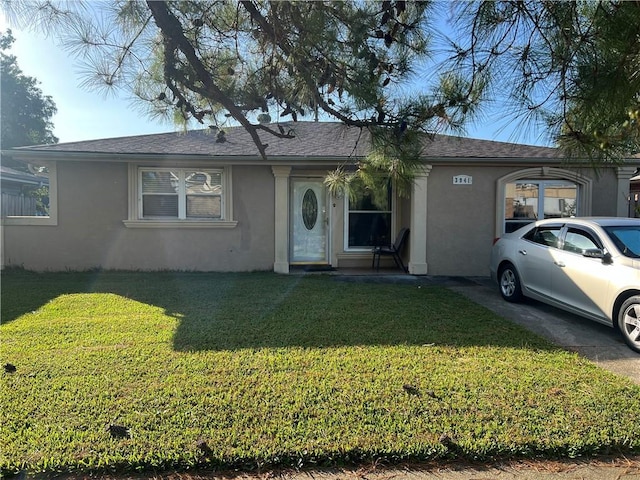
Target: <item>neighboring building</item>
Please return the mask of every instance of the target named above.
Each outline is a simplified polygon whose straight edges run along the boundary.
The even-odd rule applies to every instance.
[[[36,216],[45,212],[39,211],[37,198],[32,194],[34,190],[44,187],[48,187],[49,182],[47,177],[43,175],[36,175],[31,173],[19,171],[0,164],[1,217],[3,218],[10,216]]]
[[[95,268],[133,270],[245,271],[270,270],[286,274],[292,265],[314,264],[338,268],[371,266],[371,246],[378,242],[391,242],[402,227],[410,227],[410,238],[404,255],[411,274],[456,275],[488,275],[489,252],[494,238],[536,218],[576,215],[628,216],[630,179],[640,164],[640,159],[630,159],[621,166],[600,169],[596,175],[589,167],[566,162],[556,149],[445,136],[425,141],[423,150],[424,172],[416,180],[408,199],[394,194],[375,200],[363,190],[356,199],[332,198],[323,184],[327,172],[341,165],[352,165],[365,155],[370,144],[366,131],[333,123],[303,122],[285,125],[295,131],[295,139],[280,139],[261,133],[267,148],[268,160],[261,159],[248,133],[240,127],[226,129],[225,142],[217,142],[215,132],[193,131],[17,148],[3,153],[19,160],[50,167],[50,216],[4,218],[2,232],[4,265],[36,270],[82,270]]]

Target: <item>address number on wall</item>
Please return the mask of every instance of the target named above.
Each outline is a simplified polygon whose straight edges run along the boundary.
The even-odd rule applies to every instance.
[[[453,176],[453,184],[456,185],[471,185],[473,181],[473,177],[468,175],[456,175],[458,176]]]

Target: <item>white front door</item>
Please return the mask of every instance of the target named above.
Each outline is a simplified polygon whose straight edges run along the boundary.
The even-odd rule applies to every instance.
[[[301,178],[292,178],[291,221],[290,263],[328,263],[328,226],[329,222],[328,215],[326,189],[321,179]]]

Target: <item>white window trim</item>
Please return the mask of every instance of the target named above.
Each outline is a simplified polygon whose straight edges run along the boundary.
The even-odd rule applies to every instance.
[[[223,219],[219,220],[190,218],[186,219],[141,219],[140,194],[141,185],[139,180],[140,172],[144,169],[153,169],[154,165],[129,164],[128,187],[128,218],[122,222],[129,228],[199,228],[203,229],[212,228],[235,228],[238,222],[233,220],[232,189],[232,166],[195,165],[175,166],[174,168],[183,170],[188,169],[222,169],[222,197]],[[167,169],[166,165],[156,167],[160,169]]]
[[[589,216],[591,213],[593,180],[577,172],[553,167],[539,167],[520,170],[511,173],[502,177],[497,180],[496,197],[496,201],[497,209],[495,223],[495,237],[501,237],[504,233],[504,222],[506,209],[505,202],[505,189],[507,184],[520,181],[533,180],[538,181],[559,180],[570,181],[576,184],[578,189],[577,196],[577,212],[579,216]]]
[[[348,194],[344,196],[344,211],[343,218],[344,216],[343,235],[343,251],[355,253],[371,252],[373,247],[350,247],[349,244],[349,199]],[[395,189],[391,188],[391,211],[390,209],[391,216],[391,229],[390,233],[391,237],[390,241],[393,242],[397,233],[395,228],[396,222],[396,200]]]
[[[13,225],[36,226],[58,226],[58,193],[57,170],[56,162],[48,162],[42,165],[47,167],[49,171],[49,216],[9,216],[2,219],[2,225],[13,226]]]

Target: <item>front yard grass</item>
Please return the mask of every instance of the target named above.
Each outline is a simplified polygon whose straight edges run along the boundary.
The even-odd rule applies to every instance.
[[[0,473],[142,471],[195,468],[248,469],[263,467],[349,464],[366,461],[400,462],[440,459],[553,458],[597,454],[624,454],[640,452],[640,386],[602,370],[576,355],[560,349],[445,288],[410,285],[346,283],[327,276],[281,276],[269,273],[231,274],[86,272],[82,273],[38,274],[19,272],[3,272],[0,362],[15,365],[16,372],[0,371]]]

